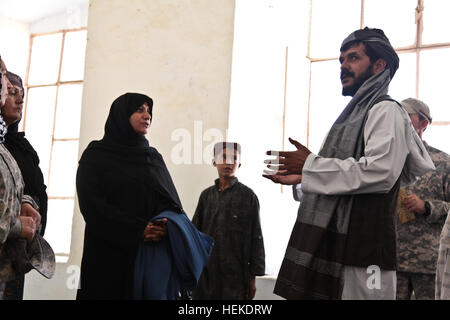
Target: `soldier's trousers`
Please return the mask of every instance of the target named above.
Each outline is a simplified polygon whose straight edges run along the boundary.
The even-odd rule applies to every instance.
[[[397,293],[396,300],[411,300],[413,292],[416,300],[435,300],[435,274],[424,274],[403,272],[397,271]]]

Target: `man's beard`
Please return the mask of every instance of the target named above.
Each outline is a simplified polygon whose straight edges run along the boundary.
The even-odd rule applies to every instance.
[[[373,70],[372,65],[371,63],[363,74],[362,74],[357,78],[356,79],[354,73],[351,72],[346,70],[345,69],[341,71],[341,79],[345,76],[350,76],[355,79],[355,81],[353,85],[342,89],[342,95],[345,96],[354,96],[358,90],[364,83],[367,79],[369,79],[373,74]]]

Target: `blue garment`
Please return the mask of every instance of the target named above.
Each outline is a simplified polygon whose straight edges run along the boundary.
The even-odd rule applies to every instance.
[[[168,236],[163,238],[160,242],[143,242],[139,245],[136,257],[134,273],[133,299],[157,300],[175,300],[178,296],[180,289],[186,289],[191,290],[196,287],[201,274],[210,256],[214,243],[213,239],[197,230],[186,215],[177,213],[170,211],[164,211],[149,221],[155,221],[163,218],[167,218]]]

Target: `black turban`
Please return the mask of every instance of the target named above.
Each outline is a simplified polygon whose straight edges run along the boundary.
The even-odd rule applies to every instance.
[[[381,58],[387,62],[387,66],[390,70],[390,75],[391,79],[392,79],[399,66],[399,58],[383,31],[384,30],[373,28],[364,27],[366,28],[357,30],[349,35],[342,43],[340,51],[343,51],[343,48],[347,46],[352,42],[362,42],[365,46],[369,48],[373,51]]]

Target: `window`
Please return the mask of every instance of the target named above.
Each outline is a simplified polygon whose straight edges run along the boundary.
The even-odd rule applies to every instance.
[[[330,126],[336,117],[334,107],[345,107],[340,94],[338,73],[339,64],[337,60],[340,42],[328,41],[330,36],[338,35],[341,42],[352,30],[366,26],[382,28],[400,56],[400,66],[391,83],[389,93],[395,99],[400,101],[409,97],[414,97],[422,100],[429,105],[433,122],[422,137],[430,144],[448,153],[450,152],[450,143],[447,137],[450,132],[450,114],[445,96],[446,88],[446,81],[442,81],[450,71],[450,38],[445,27],[450,25],[444,13],[450,9],[450,2],[443,0],[408,0],[400,1],[378,0],[357,0],[352,3],[338,8],[334,0],[312,0],[311,31],[311,44],[308,56],[311,62],[311,89],[309,127],[309,145],[312,151],[317,152]],[[317,31],[324,22],[323,14],[330,11],[324,8],[333,8],[333,14],[328,17],[328,23],[334,26],[331,34]],[[349,28],[348,23],[341,23],[342,19],[350,21],[359,21],[357,28]],[[321,44],[332,42],[334,46],[332,51]],[[323,81],[327,81],[336,74],[334,82],[323,85]],[[323,87],[327,87],[327,96],[320,95]],[[344,28],[345,33],[339,31]],[[325,116],[326,113],[334,114]],[[347,17],[350,11],[351,16]]]
[[[70,248],[75,189],[75,178],[77,166],[80,121],[84,71],[84,63],[87,33],[85,28],[73,30],[65,30],[53,33],[31,35],[31,44],[28,71],[25,82],[27,92],[22,126],[28,139],[36,150],[40,158],[40,167],[43,173],[49,199],[47,224],[45,237],[52,247],[59,261],[63,262],[67,260]]]
[[[242,147],[241,167],[237,173],[239,180],[253,190],[258,197],[260,208],[261,225],[264,239],[266,258],[266,275],[276,276],[280,267],[291,231],[297,215],[298,203],[293,200],[291,188],[275,185],[261,176],[265,167],[263,162],[266,150],[292,150],[287,138],[292,137],[302,142],[306,141],[307,128],[309,72],[310,63],[306,56],[309,25],[310,6],[308,1],[288,0],[241,0],[236,2],[231,89],[229,117],[228,140],[239,142]]]
[[[449,0],[348,0],[344,1],[328,0],[237,0],[236,7],[228,139],[242,143],[242,166],[238,172],[239,179],[255,191],[260,201],[260,212],[266,252],[266,273],[271,276],[277,276],[296,217],[299,204],[293,200],[291,188],[282,188],[261,177],[266,150],[294,150],[286,138],[291,137],[308,146],[313,152],[317,153],[327,132],[350,98],[341,96],[340,67],[338,59],[341,42],[354,30],[367,26],[382,28],[400,56],[400,66],[391,83],[389,94],[398,101],[411,97],[422,99],[430,106],[433,122],[424,134],[424,139],[431,145],[450,154],[450,113],[445,96],[447,83],[444,76],[450,74],[450,23],[447,17],[450,7]]]

